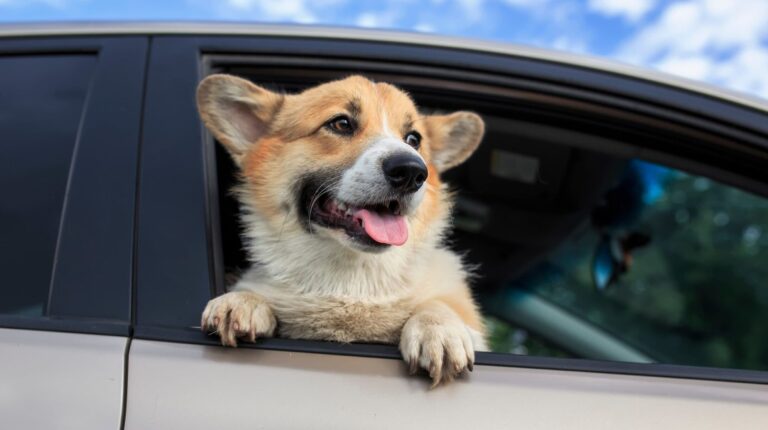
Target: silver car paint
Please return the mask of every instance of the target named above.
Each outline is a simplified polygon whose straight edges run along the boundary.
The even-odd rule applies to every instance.
[[[0,429],[40,429],[105,430],[120,429],[123,398],[124,361],[128,339],[122,337],[12,329],[1,328],[0,336]]]
[[[134,340],[130,354],[126,430],[169,429],[173,428],[196,429],[401,429],[419,428],[460,429],[553,429],[568,428],[613,429],[716,429],[731,428],[764,430],[768,424],[768,387],[762,385],[532,369],[479,366],[467,377],[431,391],[425,377],[409,377],[401,360],[216,347]]]

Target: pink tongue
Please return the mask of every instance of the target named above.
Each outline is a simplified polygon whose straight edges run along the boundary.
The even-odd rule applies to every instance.
[[[408,238],[408,231],[404,216],[399,216],[386,214],[382,214],[364,209],[361,209],[353,214],[353,218],[362,220],[364,231],[375,241],[381,243],[399,246],[404,244]]]

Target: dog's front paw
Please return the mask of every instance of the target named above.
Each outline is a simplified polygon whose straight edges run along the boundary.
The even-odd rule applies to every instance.
[[[272,337],[278,324],[271,308],[263,297],[250,291],[235,291],[217,297],[209,301],[202,315],[201,326],[203,331],[211,333],[218,333],[223,345],[237,347],[237,337],[253,342],[258,337]]]
[[[432,310],[418,313],[411,317],[404,326],[401,336],[399,347],[405,361],[409,364],[411,373],[415,373],[420,366],[428,372],[433,382],[432,387],[436,386],[442,381],[449,381],[467,370],[472,370],[474,362],[474,349],[471,337],[468,329],[461,319],[450,311],[442,310]]]

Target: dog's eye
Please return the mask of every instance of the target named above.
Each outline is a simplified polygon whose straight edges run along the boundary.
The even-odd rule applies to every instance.
[[[406,143],[416,149],[420,147],[421,140],[421,136],[418,132],[414,131],[409,133],[405,136],[405,143]]]
[[[354,125],[351,119],[346,116],[342,115],[334,118],[327,123],[326,127],[337,134],[348,135],[352,134],[354,131]]]

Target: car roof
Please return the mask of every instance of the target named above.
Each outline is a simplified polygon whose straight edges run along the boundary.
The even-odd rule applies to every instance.
[[[524,58],[599,71],[650,82],[712,97],[763,112],[768,114],[768,100],[704,83],[653,70],[593,56],[499,42],[432,34],[376,29],[368,29],[311,25],[213,22],[104,22],[31,23],[0,25],[0,38],[23,37],[108,35],[200,35],[223,36],[263,36],[294,37],[381,42],[463,50]]]

